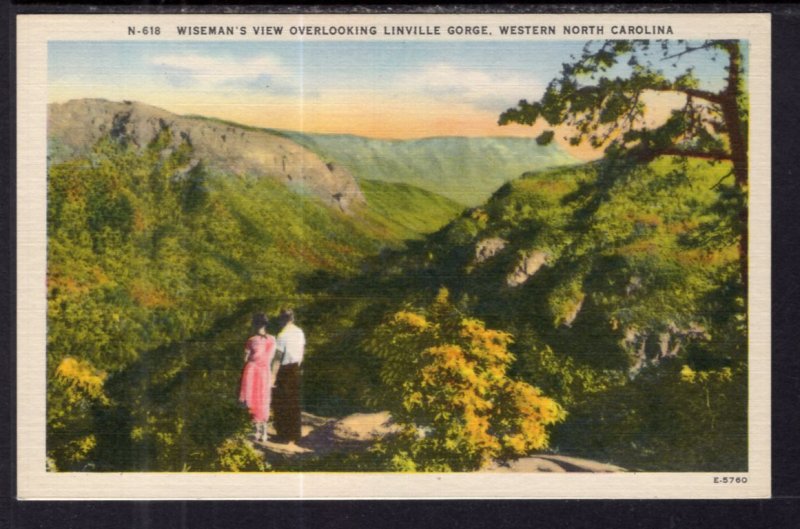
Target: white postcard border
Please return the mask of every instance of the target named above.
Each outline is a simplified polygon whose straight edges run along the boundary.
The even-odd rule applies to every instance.
[[[17,497],[24,499],[201,499],[461,498],[769,498],[771,489],[771,339],[770,142],[771,39],[770,14],[744,14],[638,14],[354,15],[23,15],[17,16],[17,363]],[[313,473],[57,473],[45,471],[46,247],[46,186],[47,42],[55,40],[203,40],[204,36],[179,37],[166,31],[178,24],[251,25],[259,22],[288,25],[401,24],[484,25],[511,24],[640,25],[671,24],[676,33],[668,38],[733,38],[749,40],[750,136],[751,140],[749,334],[749,471],[744,473],[506,474],[479,473],[441,474]],[[531,36],[527,39],[560,40],[599,38],[632,38],[626,35],[610,35],[610,31],[600,36]],[[159,26],[166,29],[158,35],[128,35],[129,27]],[[715,477],[747,477],[747,483],[723,485],[713,482]],[[478,39],[487,37],[446,35],[407,37],[411,39]],[[364,36],[303,36],[305,40],[360,39]],[[227,40],[266,40],[252,35]]]

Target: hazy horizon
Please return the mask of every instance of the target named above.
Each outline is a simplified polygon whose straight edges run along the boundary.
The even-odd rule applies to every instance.
[[[349,134],[376,139],[404,140],[448,136],[471,137],[535,137],[541,128],[518,125],[498,126],[498,115],[522,99],[532,101],[540,98],[549,82],[559,74],[562,64],[581,52],[584,42],[420,41],[320,42],[78,42],[56,41],[48,44],[48,102],[57,102],[85,98],[101,98],[113,101],[132,100],[155,106],[180,115],[201,115],[261,128],[323,134]],[[693,64],[699,76],[716,86],[725,74],[722,65],[710,61],[708,57],[698,57]],[[602,154],[583,147],[576,149],[561,143],[562,148],[583,159],[595,158]]]

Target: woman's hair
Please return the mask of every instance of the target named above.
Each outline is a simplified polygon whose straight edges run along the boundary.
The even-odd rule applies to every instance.
[[[252,332],[257,333],[262,327],[266,327],[268,325],[269,321],[267,317],[264,313],[255,313],[252,317],[251,324]]]

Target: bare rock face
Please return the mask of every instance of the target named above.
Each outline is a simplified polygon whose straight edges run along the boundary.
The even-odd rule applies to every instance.
[[[634,361],[629,372],[634,375],[647,365],[657,365],[663,360],[676,357],[681,350],[689,341],[696,340],[708,339],[709,337],[705,329],[700,325],[692,324],[685,328],[679,327],[671,322],[663,332],[656,334],[650,334],[631,328],[626,329],[622,344],[630,353]]]
[[[569,456],[545,454],[539,454],[503,464],[495,463],[484,471],[493,472],[560,472],[613,473],[627,472],[624,468],[611,464]]]
[[[508,241],[498,237],[492,237],[494,238],[483,239],[476,244],[475,251],[475,260],[476,264],[483,263],[497,254],[505,248],[508,242]]]
[[[548,256],[546,252],[534,250],[523,257],[513,271],[507,276],[506,280],[508,287],[516,287],[522,285],[531,277],[546,263]]]
[[[389,412],[383,412],[373,413],[357,413],[344,418],[336,422],[333,427],[333,433],[335,437],[344,440],[367,441],[374,441],[399,432],[399,427],[392,422]]]
[[[291,140],[262,130],[246,128],[205,119],[179,116],[158,108],[136,102],[116,102],[94,99],[81,99],[59,104],[50,104],[48,111],[48,138],[57,142],[58,148],[53,151],[51,163],[85,153],[101,138],[108,133],[114,140],[144,148],[165,128],[171,133],[171,149],[187,141],[194,149],[194,163],[201,161],[208,167],[230,174],[249,175],[276,179],[297,192],[315,196],[330,205],[346,212],[365,202],[364,196],[352,175],[345,169],[325,162],[316,154]]]

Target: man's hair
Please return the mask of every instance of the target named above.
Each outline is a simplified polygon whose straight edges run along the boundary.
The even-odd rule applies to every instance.
[[[289,322],[293,322],[295,317],[293,309],[289,308],[285,308],[281,310],[280,316],[280,320],[287,323]]]

